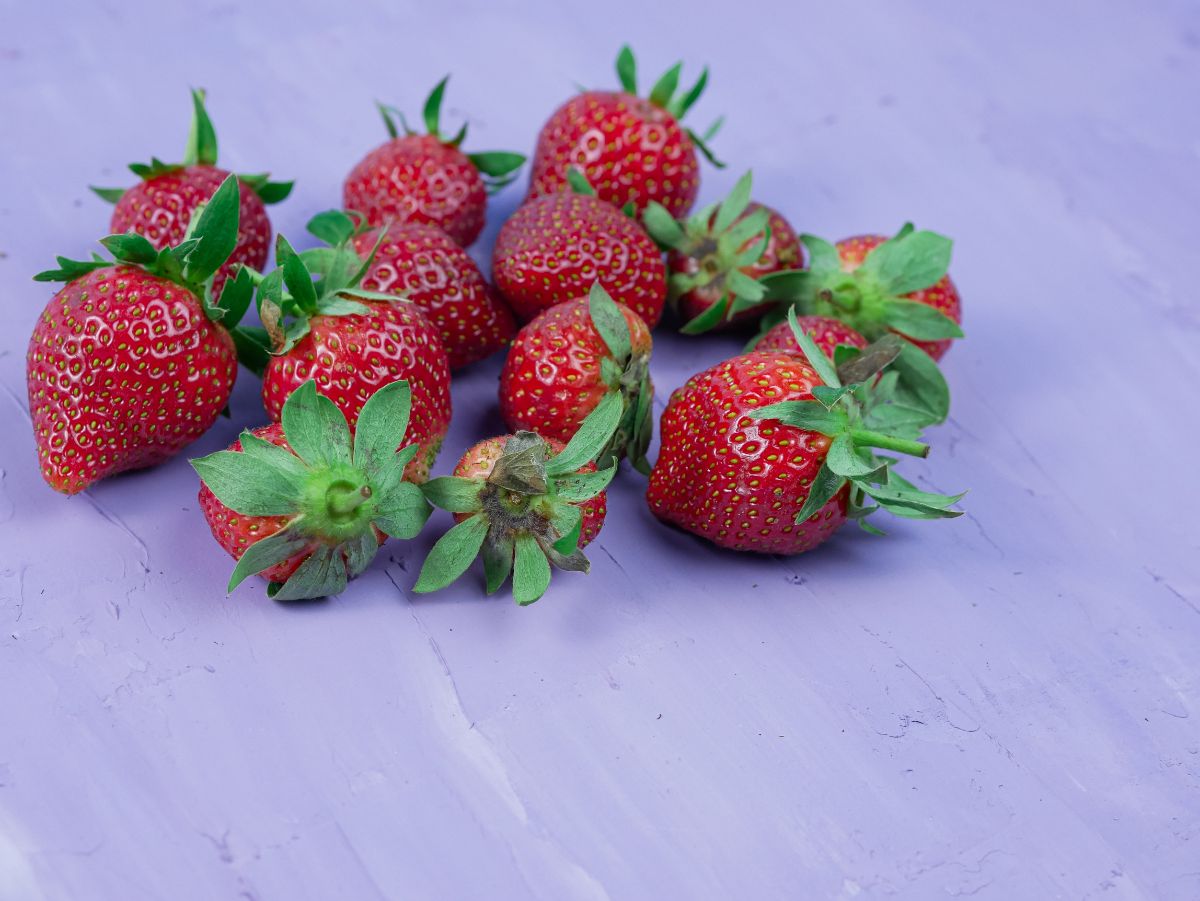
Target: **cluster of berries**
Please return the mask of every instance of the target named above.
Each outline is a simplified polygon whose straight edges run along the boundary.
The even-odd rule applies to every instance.
[[[110,475],[163,462],[205,432],[228,405],[239,363],[260,378],[268,425],[243,432],[233,447],[191,462],[201,478],[200,502],[214,537],[237,561],[230,585],[261,574],[278,600],[334,595],[370,563],[383,540],[418,535],[435,505],[458,521],[434,544],[415,585],[417,592],[444,588],[482,555],[489,594],[511,577],[517,603],[536,601],[549,585],[551,568],[587,571],[583,548],[604,525],[606,488],[623,457],[649,480],[647,500],[655,515],[729,549],[785,554],[810,550],[850,518],[877,532],[866,517],[878,508],[916,520],[954,516],[957,497],[923,491],[894,472],[895,454],[926,456],[921,431],[946,419],[950,395],[935,362],[959,335],[959,297],[948,276],[950,241],[907,225],[893,237],[862,236],[834,244],[796,232],[779,212],[752,200],[749,172],[723,201],[690,214],[699,189],[699,162],[717,126],[699,136],[679,123],[704,90],[708,71],[683,92],[676,64],[639,98],[634,56],[624,47],[616,62],[621,91],[582,91],[554,112],[538,137],[527,199],[501,229],[492,254],[493,287],[466,251],[484,226],[488,195],[510,183],[526,160],[519,153],[462,151],[467,128],[443,135],[440,115],[446,80],[437,85],[423,106],[424,134],[413,131],[398,110],[380,107],[390,139],[365,157],[345,178],[342,209],[320,213],[307,226],[317,245],[297,251],[282,234],[275,239],[275,269],[266,270],[271,229],[265,206],[286,198],[293,185],[219,169],[216,136],[201,92],[193,92],[193,124],[182,163],[133,164],[141,182],[128,189],[94,189],[115,205],[105,256],[68,260],[35,279],[65,282],[36,323],[27,358],[29,402],[42,474],[51,487],[71,495]],[[668,308],[685,333],[758,326],[746,352],[699,373],[672,394],[660,423],[660,451],[653,467],[646,457],[652,431],[651,332]],[[471,446],[449,477],[428,479],[451,418],[450,373],[507,347],[499,390],[500,410],[512,433]],[[253,303],[260,324],[242,322]]]

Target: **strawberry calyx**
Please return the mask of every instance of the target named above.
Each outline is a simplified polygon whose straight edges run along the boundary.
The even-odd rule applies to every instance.
[[[236,176],[227,177],[209,200],[197,208],[183,239],[178,245],[157,249],[144,237],[135,233],[110,235],[100,240],[111,256],[111,260],[93,252],[91,260],[74,260],[61,256],[56,258],[59,268],[38,273],[33,280],[45,282],[70,282],[98,269],[119,265],[133,266],[179,285],[198,296],[208,318],[229,330],[238,341],[239,323],[248,308],[253,295],[253,274],[247,267],[238,266],[234,275],[226,280],[218,299],[212,295],[213,277],[226,262],[236,246],[240,212],[239,194]]]
[[[646,99],[652,104],[662,109],[679,123],[703,93],[707,85],[709,71],[706,65],[695,83],[685,91],[678,93],[683,64],[679,60],[657,79]],[[616,72],[623,91],[637,98],[638,94],[636,58],[628,44],[621,47],[616,60]],[[682,128],[705,158],[717,168],[724,168],[725,164],[715,157],[708,145],[723,125],[723,117],[718,117],[704,132],[698,133],[687,127]]]
[[[593,325],[610,353],[600,361],[601,377],[610,390],[606,397],[616,396],[621,400],[622,410],[618,424],[610,439],[596,457],[601,460],[626,456],[633,467],[644,475],[648,475],[651,467],[646,457],[653,429],[652,404],[653,390],[649,374],[649,352],[635,351],[632,345],[633,335],[624,316],[616,303],[597,280],[589,292],[589,314]]]
[[[823,383],[812,389],[813,400],[776,402],[747,414],[755,420],[773,420],[831,438],[826,457],[795,520],[798,525],[813,515],[849,484],[848,517],[857,521],[864,530],[877,534],[884,534],[866,519],[880,508],[898,516],[915,519],[936,519],[957,517],[963,512],[951,509],[965,494],[947,495],[923,491],[894,472],[895,457],[875,454],[879,450],[924,458],[928,455],[929,447],[919,441],[922,429],[944,419],[937,402],[927,406],[926,399],[901,388],[900,373],[894,368],[899,360],[901,370],[923,352],[896,335],[888,334],[861,351],[845,345],[838,347],[836,365],[798,324],[794,310],[788,310],[788,319],[802,352]]]
[[[566,169],[566,180],[568,187],[573,194],[599,198],[598,193],[591,184],[586,175],[579,167],[572,165]],[[621,212],[627,217],[637,221],[637,206],[632,200],[620,207]]]
[[[772,273],[759,280],[765,291],[763,300],[782,304],[763,318],[763,332],[781,321],[788,305],[797,307],[803,314],[826,316],[842,320],[872,341],[891,331],[916,341],[934,341],[964,336],[958,324],[935,307],[909,299],[905,296],[930,287],[947,275],[952,249],[952,240],[931,231],[916,231],[911,223],[906,223],[894,237],[870,251],[855,270],[844,272],[836,245],[806,233],[800,237],[810,255],[809,269]]]
[[[767,293],[761,282],[741,271],[759,260],[770,245],[769,209],[762,207],[743,217],[751,201],[752,173],[748,171],[738,181],[725,199],[716,204],[706,206],[684,220],[677,220],[660,204],[651,200],[643,214],[643,222],[650,235],[664,251],[672,251],[695,259],[698,265],[695,273],[676,272],[670,276],[668,300],[676,304],[680,297],[692,291],[714,285],[722,291],[718,301],[682,326],[681,332],[692,335],[707,332],[732,318],[734,312],[760,303]]]
[[[524,155],[508,151],[489,151],[464,154],[479,172],[489,193],[494,193],[512,182],[526,159]],[[466,137],[469,123],[464,122],[457,132],[450,136],[441,133],[441,109],[449,74],[433,88],[425,101],[422,114],[427,133],[441,143],[454,148],[459,148]],[[402,111],[395,107],[377,102],[377,106],[390,137],[394,139],[404,136],[415,136],[421,134],[410,127]]]
[[[270,583],[267,594],[281,601],[337,595],[372,562],[379,545],[378,533],[397,538],[415,538],[431,511],[418,486],[404,479],[404,468],[419,450],[414,443],[401,448],[412,405],[409,384],[403,380],[382,387],[366,401],[353,432],[336,404],[319,394],[311,379],[290,395],[282,410],[281,423],[289,450],[246,431],[240,435],[241,451],[224,450],[190,461],[203,482],[222,504],[243,516],[288,517],[285,527],[249,546],[237,562],[226,589],[230,592],[250,575],[260,573],[301,553],[309,556],[285,583]]]
[[[442,589],[458,579],[478,555],[483,555],[487,593],[492,595],[512,575],[514,601],[523,607],[541,598],[550,584],[551,566],[568,571],[588,572],[591,565],[579,546],[582,523],[581,505],[603,492],[616,472],[615,462],[591,473],[577,471],[600,456],[621,421],[624,405],[618,393],[607,394],[564,448],[556,454],[547,441],[533,432],[519,431],[509,438],[490,473],[485,478],[439,477],[424,484],[421,490],[433,505],[465,517],[438,540],[424,562],[414,590],[422,594]]]
[[[193,115],[183,159],[178,163],[166,163],[156,157],[152,157],[149,163],[130,163],[128,168],[142,180],[147,181],[161,176],[175,173],[192,166],[217,166],[218,146],[215,129],[205,107],[205,91],[192,88],[191,92],[193,107]],[[240,174],[236,177],[251,188],[265,204],[279,203],[289,195],[294,185],[294,181],[282,182],[271,182],[268,173]],[[104,201],[115,203],[120,200],[126,189],[90,186],[91,190]]]

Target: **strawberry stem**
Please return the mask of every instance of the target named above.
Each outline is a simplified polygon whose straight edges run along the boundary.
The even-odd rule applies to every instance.
[[[917,441],[905,439],[865,429],[856,429],[850,432],[850,437],[856,446],[888,450],[907,455],[923,458],[927,457],[929,453],[929,447]]]
[[[336,482],[330,486],[326,494],[327,509],[331,517],[335,519],[346,519],[352,516],[364,502],[372,496],[372,491],[370,485],[363,485],[357,488],[344,482]]]

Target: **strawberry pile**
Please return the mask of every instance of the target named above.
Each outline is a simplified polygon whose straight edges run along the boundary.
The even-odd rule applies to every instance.
[[[877,535],[876,513],[917,520],[954,518],[961,495],[928,492],[897,472],[903,459],[929,455],[925,433],[949,416],[949,389],[937,363],[961,333],[961,298],[948,274],[951,240],[907,224],[891,237],[870,233],[832,243],[797,230],[780,209],[757,200],[747,171],[723,200],[697,209],[702,158],[721,168],[708,146],[722,120],[700,135],[681,123],[707,87],[708,70],[682,91],[677,63],[639,97],[635,57],[626,46],[616,59],[619,90],[584,90],[553,112],[536,139],[526,199],[500,228],[487,276],[467,250],[485,227],[488,196],[514,181],[526,157],[507,151],[464,152],[467,127],[442,132],[443,79],[425,100],[420,134],[393,107],[379,106],[390,138],[357,162],[343,181],[342,206],[310,218],[305,245],[274,239],[265,205],[285,200],[293,185],[218,169],[216,134],[201,91],[192,91],[192,124],[182,162],[133,164],[139,183],[129,189],[93,189],[115,205],[103,256],[64,258],[35,280],[63,283],[35,325],[27,357],[29,404],[41,473],[51,488],[73,495],[110,476],[163,463],[208,430],[227,406],[240,367],[261,380],[262,413],[228,449],[191,461],[200,479],[200,507],[216,540],[236,561],[228,590],[257,574],[280,601],[336,595],[368,567],[385,540],[417,537],[436,507],[455,520],[432,545],[412,589],[422,594],[450,586],[480,558],[489,595],[511,580],[514,601],[529,605],[547,592],[553,570],[588,572],[584,548],[603,528],[612,479],[646,477],[648,509],[662,522],[732,551],[795,555],[819,546],[850,521]],[[450,476],[430,478],[451,421],[451,375],[503,350],[497,409],[510,433],[481,440],[463,452]],[[665,324],[687,335],[744,330],[745,352],[711,364],[671,392],[659,421],[659,450],[653,457],[652,330]]]

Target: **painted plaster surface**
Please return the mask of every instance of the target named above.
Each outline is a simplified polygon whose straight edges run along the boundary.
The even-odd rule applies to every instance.
[[[1200,536],[1195,511],[1200,319],[1196,290],[1200,209],[1200,10],[1191,2],[762,4],[707,11],[694,4],[606,4],[387,3],[307,10],[286,3],[55,4],[0,1],[0,898],[4,901],[254,899],[603,898],[1200,899]],[[787,560],[725,554],[652,520],[635,474],[621,475],[588,577],[563,575],[532,609],[482,595],[478,573],[438,596],[411,595],[419,561],[448,518],[437,513],[425,539],[388,545],[367,575],[334,601],[287,607],[267,601],[255,580],[225,597],[229,561],[207,534],[185,458],[64,499],[37,477],[24,393],[24,341],[51,290],[28,279],[57,253],[86,254],[106,229],[108,210],[85,185],[125,183],[128,160],[179,154],[187,126],[187,85],[207,87],[227,166],[299,179],[295,196],[272,212],[275,225],[299,239],[308,216],[339,201],[341,176],[384,135],[371,103],[377,96],[415,111],[432,82],[452,69],[447,115],[471,114],[474,148],[530,148],[540,122],[579,82],[611,84],[611,57],[627,37],[639,48],[645,80],[681,55],[713,64],[711,91],[694,112],[697,126],[728,112],[717,148],[731,168],[705,171],[703,200],[717,199],[752,164],[759,197],[781,207],[799,227],[833,238],[914,222],[952,235],[969,336],[948,354],[954,418],[932,436],[932,460],[901,470],[936,490],[968,488],[967,516],[950,523],[890,523],[887,540],[847,531],[816,554]],[[472,441],[501,429],[493,402],[499,359],[456,380],[454,422],[438,472]],[[661,334],[653,366],[660,401],[689,375],[735,351],[737,339],[689,340]],[[253,378],[243,377],[225,420],[191,450],[206,454],[263,418]],[[522,193],[516,185],[495,200],[479,258]]]

